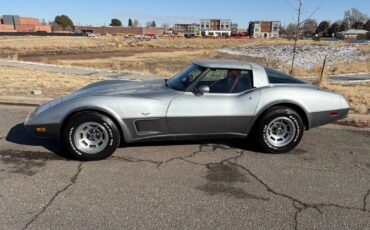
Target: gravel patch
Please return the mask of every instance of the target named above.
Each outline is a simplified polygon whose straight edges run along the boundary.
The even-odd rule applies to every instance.
[[[305,45],[297,47],[295,66],[299,68],[303,68],[308,70],[313,68],[317,64],[321,65],[326,55],[328,55],[327,64],[330,65],[347,64],[360,61],[365,61],[370,57],[366,56],[362,56],[358,47],[356,46],[336,46],[310,45]],[[227,48],[219,49],[218,52],[236,55],[242,55],[254,57],[267,58],[270,60],[278,60],[282,66],[291,64],[292,59],[293,47],[292,45],[259,45],[257,46],[253,46],[233,48]]]

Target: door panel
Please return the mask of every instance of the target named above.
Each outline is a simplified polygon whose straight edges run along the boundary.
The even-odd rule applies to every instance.
[[[260,90],[255,90],[248,93],[242,94],[217,94],[207,93],[201,96],[197,96],[190,92],[187,92],[174,98],[171,102],[166,117],[169,130],[171,134],[183,134],[230,133],[245,133],[252,117],[258,104],[260,96]]]

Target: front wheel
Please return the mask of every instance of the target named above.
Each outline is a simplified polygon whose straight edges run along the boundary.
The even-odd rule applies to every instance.
[[[83,112],[75,115],[71,118],[64,129],[63,138],[63,142],[68,152],[72,154],[76,159],[85,161],[106,159],[116,150],[119,145],[120,139],[120,133],[114,122],[108,117],[96,112]]]
[[[258,144],[262,149],[263,151],[271,153],[285,153],[290,151],[298,145],[303,135],[304,130],[304,126],[301,118],[298,113],[291,109],[286,107],[272,107],[271,109],[267,110],[259,121],[256,128],[255,132],[256,139]]]

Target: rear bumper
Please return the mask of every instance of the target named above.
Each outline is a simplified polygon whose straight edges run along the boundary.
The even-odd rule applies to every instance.
[[[317,127],[334,122],[348,117],[349,108],[344,109],[334,110],[318,112],[314,112],[310,114],[310,128],[314,128]]]

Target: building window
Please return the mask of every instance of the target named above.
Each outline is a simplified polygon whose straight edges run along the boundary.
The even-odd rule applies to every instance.
[[[278,29],[279,28],[275,26],[273,29],[274,32],[275,30],[275,33]]]

